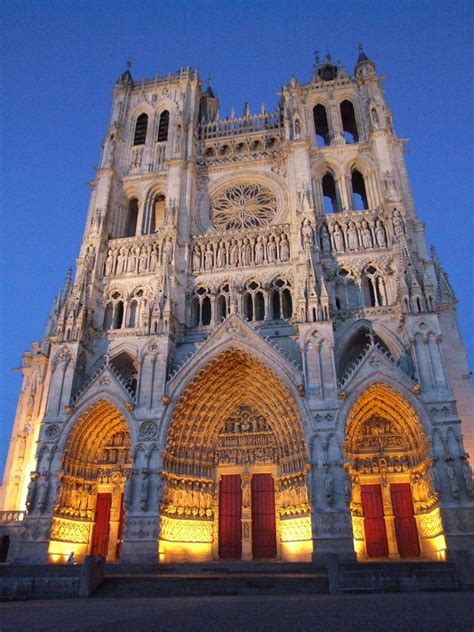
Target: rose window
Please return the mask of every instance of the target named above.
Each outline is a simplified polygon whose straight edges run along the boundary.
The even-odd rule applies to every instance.
[[[211,209],[211,219],[216,228],[223,229],[258,227],[270,223],[276,214],[277,208],[276,198],[270,190],[258,184],[240,184],[227,189],[214,198]]]

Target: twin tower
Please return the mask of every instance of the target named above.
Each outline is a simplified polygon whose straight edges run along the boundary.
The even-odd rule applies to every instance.
[[[361,50],[352,76],[329,58],[317,60],[309,83],[293,79],[282,88],[276,109],[223,116],[211,86],[203,87],[197,72],[187,68],[174,75],[135,82],[128,68],[114,86],[112,112],[92,190],[83,239],[74,277],[69,275],[53,306],[44,338],[22,357],[23,381],[1,493],[0,531],[3,559],[63,563],[72,551],[79,562],[89,553],[115,561],[179,562],[218,559],[275,559],[306,561],[336,555],[341,559],[455,559],[474,550],[472,473],[467,452],[474,449],[473,401],[465,350],[459,336],[453,292],[433,249],[428,253],[421,221],[416,216],[404,160],[404,141],[396,136],[374,63]]]

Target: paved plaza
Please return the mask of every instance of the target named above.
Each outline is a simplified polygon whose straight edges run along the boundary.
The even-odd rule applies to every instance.
[[[60,600],[0,603],[0,632],[17,632],[96,631],[132,632],[136,630],[172,632],[205,631],[250,631],[294,632],[311,630],[325,632],[406,632],[410,631],[423,632],[472,632],[474,628],[474,593],[440,593],[375,595],[328,595],[277,597],[234,597]]]

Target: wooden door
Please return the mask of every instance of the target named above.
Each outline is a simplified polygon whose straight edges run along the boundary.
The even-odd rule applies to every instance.
[[[241,479],[240,475],[223,475],[220,481],[219,504],[219,556],[224,559],[240,559],[242,554],[242,525],[241,521],[242,509],[242,500]]]
[[[91,554],[95,556],[99,555],[106,559],[108,550],[109,535],[110,527],[110,514],[112,497],[110,493],[98,493],[97,498],[95,520],[92,542]]]
[[[388,557],[388,546],[382,499],[381,488],[379,484],[361,485],[361,495],[364,520],[364,527],[366,543],[366,548],[368,557]]]
[[[416,521],[414,517],[414,512],[410,483],[390,484],[390,489],[393,511],[395,518],[395,528],[398,550],[401,558],[420,557],[420,549]]]
[[[251,490],[252,508],[252,546],[254,559],[271,558],[276,557],[276,536],[275,513],[275,502],[274,481],[271,474],[255,474],[252,478]]]

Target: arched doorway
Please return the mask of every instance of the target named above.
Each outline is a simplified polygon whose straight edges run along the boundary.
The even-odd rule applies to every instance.
[[[352,485],[351,507],[355,550],[359,560],[378,558],[404,559],[421,557],[443,559],[445,546],[437,495],[434,491],[431,478],[429,448],[420,419],[411,404],[395,390],[379,382],[367,388],[354,403],[347,418],[345,448]]]
[[[163,460],[164,493],[162,506],[159,550],[161,561],[184,561],[218,559],[263,559],[274,558],[310,560],[312,551],[310,512],[306,482],[307,457],[302,422],[295,402],[289,390],[267,366],[248,353],[233,349],[218,355],[190,382],[174,409],[168,429]]]
[[[59,480],[59,489],[53,509],[53,523],[49,548],[49,561],[58,562],[64,561],[74,551],[76,561],[81,561],[86,554],[99,555],[110,561],[119,559],[124,516],[123,493],[127,471],[131,466],[130,437],[126,421],[117,409],[107,401],[103,400],[96,403],[79,418],[67,437]]]

